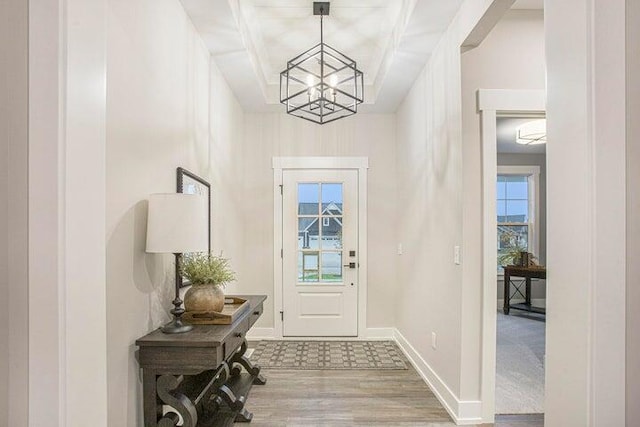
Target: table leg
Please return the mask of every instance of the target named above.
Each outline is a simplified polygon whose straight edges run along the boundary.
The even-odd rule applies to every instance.
[[[504,275],[504,302],[503,311],[505,315],[509,315],[510,307],[510,275],[505,268]]]
[[[248,344],[245,338],[242,343],[241,347],[234,355],[230,360],[229,364],[232,368],[231,371],[231,375],[235,376],[240,375],[242,366],[244,367],[248,373],[254,377],[253,384],[260,385],[266,384],[266,378],[260,374],[261,369],[259,366],[253,365],[251,361],[245,356],[245,354],[248,348]],[[240,367],[236,365],[240,365]]]
[[[531,304],[531,278],[526,276],[525,300],[526,303],[530,308]]]
[[[166,374],[158,377],[156,384],[158,396],[164,404],[171,406],[176,412],[172,411],[163,416],[158,423],[158,427],[174,427],[178,425],[178,413],[183,419],[182,427],[196,427],[198,420],[198,416],[196,408],[192,401],[188,397],[174,390],[184,381],[184,375],[172,375]]]
[[[152,371],[143,370],[143,397],[144,419],[144,423],[145,427],[157,427],[158,420],[162,414],[162,406],[159,404],[158,399],[156,385],[156,373]]]

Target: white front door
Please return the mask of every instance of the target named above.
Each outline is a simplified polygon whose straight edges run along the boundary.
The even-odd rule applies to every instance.
[[[283,336],[357,336],[358,300],[358,170],[284,170],[283,178]]]

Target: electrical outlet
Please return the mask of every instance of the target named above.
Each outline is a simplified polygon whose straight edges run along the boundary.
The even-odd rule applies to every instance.
[[[460,246],[456,246],[458,245],[454,246],[454,262],[456,265],[460,265]]]
[[[435,332],[432,332],[432,336],[431,345],[434,350],[438,349],[437,348],[437,336]]]

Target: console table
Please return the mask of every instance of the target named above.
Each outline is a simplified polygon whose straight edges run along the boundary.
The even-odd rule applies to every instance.
[[[504,266],[504,304],[503,311],[505,315],[509,315],[510,309],[517,309],[542,314],[546,314],[545,308],[532,306],[531,301],[531,278],[546,279],[546,268],[540,267]],[[512,282],[511,277],[521,277],[525,279],[525,295],[520,291],[520,287],[516,284],[516,292],[524,297],[525,303],[511,304],[510,301],[512,297],[510,290],[510,286]]]
[[[164,334],[158,329],[138,339],[135,344],[139,347],[136,355],[143,373],[143,400],[145,427],[176,427],[179,422],[178,413],[183,421],[182,427],[200,427],[229,426],[236,422],[250,422],[253,416],[245,407],[246,399],[253,384],[266,384],[266,380],[260,373],[260,368],[253,365],[244,355],[247,349],[246,333],[261,315],[266,296],[238,296],[249,300],[250,308],[243,313],[230,325],[195,325],[192,331],[180,334]],[[175,410],[163,415],[163,405],[169,405]]]

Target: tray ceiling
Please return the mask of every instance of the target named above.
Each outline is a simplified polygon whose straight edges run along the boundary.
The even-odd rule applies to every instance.
[[[320,42],[320,19],[312,13],[312,0],[180,0],[240,103],[249,111],[280,111],[279,96],[279,74],[285,67],[288,60]],[[330,16],[324,18],[325,42],[355,60],[365,76],[365,104],[362,111],[389,112],[396,110],[425,64],[431,52],[450,23],[463,0],[332,0]]]

